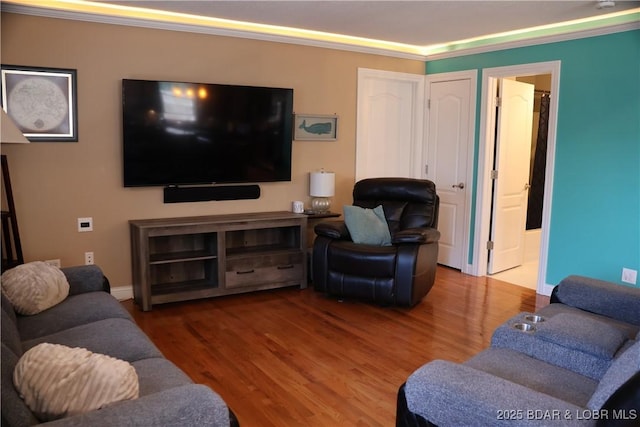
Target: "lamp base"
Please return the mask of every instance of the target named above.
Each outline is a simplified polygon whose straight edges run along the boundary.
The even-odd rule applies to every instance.
[[[329,198],[323,197],[314,197],[311,201],[311,210],[316,213],[325,213],[329,211],[330,207],[330,202]]]

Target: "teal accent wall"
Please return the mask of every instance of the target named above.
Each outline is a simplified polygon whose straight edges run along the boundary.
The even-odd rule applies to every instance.
[[[477,69],[480,77],[482,69],[487,68],[560,60],[561,64],[554,179],[546,284],[556,284],[567,275],[578,274],[621,283],[622,267],[640,270],[640,29],[580,39],[497,51],[426,62],[426,74]],[[475,148],[476,158],[474,164],[476,171],[479,136],[479,125],[476,119]],[[478,78],[477,94],[479,119],[482,78]],[[473,248],[469,247],[469,261],[474,260]]]

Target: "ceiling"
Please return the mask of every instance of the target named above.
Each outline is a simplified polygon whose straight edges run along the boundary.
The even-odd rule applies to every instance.
[[[451,0],[429,1],[251,1],[244,0],[226,1],[117,1],[109,2],[120,4],[256,23],[284,26],[414,45],[427,46],[538,26],[585,18],[594,17],[639,7],[640,1],[617,1],[612,8],[597,9],[597,1],[525,1],[465,1]]]
[[[562,23],[572,22],[573,28],[585,29],[573,21],[586,19],[599,25],[619,15],[626,15],[626,21],[640,22],[640,1],[609,1],[604,3],[614,3],[613,7],[599,8],[599,1],[562,0],[474,1],[451,0],[411,1],[318,1],[253,1],[245,0],[225,1],[209,0],[205,1],[107,0],[90,1],[78,0],[3,0],[2,4],[11,3],[54,9],[65,6],[67,10],[93,14],[110,14],[114,11],[105,9],[122,5],[130,7],[164,11],[153,19],[179,23],[184,16],[168,16],[163,12],[173,12],[195,16],[199,21],[181,21],[200,26],[224,27],[224,23],[203,19],[214,18],[260,24],[241,28],[248,34],[268,33],[273,30],[262,25],[281,26],[302,31],[289,31],[286,36],[297,40],[323,38],[336,41],[344,45],[360,43],[357,38],[372,39],[385,49],[403,51],[425,55],[430,52],[428,48],[454,43],[463,43],[475,38],[496,38],[496,34]],[[546,33],[534,32],[522,37],[537,37],[550,34],[548,29]],[[332,38],[322,34],[311,34],[308,30],[347,37]],[[104,10],[80,8],[85,4],[101,6]],[[564,31],[571,31],[565,23]]]

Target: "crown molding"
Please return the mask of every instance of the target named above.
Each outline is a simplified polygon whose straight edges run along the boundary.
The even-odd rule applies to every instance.
[[[431,61],[496,51],[558,42],[574,40],[640,29],[640,22],[627,22],[629,23],[618,24],[583,30],[579,30],[565,33],[533,37],[525,39],[503,42],[496,42],[487,44],[482,46],[466,48],[439,53],[425,55],[425,60]]]
[[[187,24],[165,21],[127,17],[48,8],[2,2],[0,8],[2,12],[12,13],[43,17],[117,25],[212,35],[293,44],[315,47],[341,50],[416,60],[425,60],[425,55],[421,54],[419,46],[404,45],[387,42],[380,42],[379,45],[389,45],[386,47],[359,45],[355,37],[353,42],[348,41],[349,37],[344,37],[345,42],[323,40],[278,34],[266,33],[258,31],[231,29],[205,25]]]
[[[354,37],[337,36],[332,40],[326,40],[309,37],[265,32],[257,30],[225,28],[207,25],[173,22],[167,20],[139,18],[100,13],[93,13],[64,9],[58,9],[13,3],[2,1],[0,7],[2,12],[61,19],[164,30],[195,33],[227,37],[240,38],[346,51],[421,61],[431,61],[488,52],[577,39],[639,29],[640,23],[637,19],[629,22],[609,21],[593,24],[591,28],[562,27],[543,35],[533,32],[529,37],[526,33],[513,40],[508,40],[504,37],[491,38],[474,43],[454,42],[438,49],[431,49],[427,46],[410,45],[381,41],[359,39]],[[429,54],[429,49],[436,52]]]

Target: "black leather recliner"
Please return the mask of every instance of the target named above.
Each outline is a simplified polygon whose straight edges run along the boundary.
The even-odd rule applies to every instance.
[[[353,190],[353,205],[372,209],[382,204],[391,237],[392,246],[378,246],[353,243],[344,221],[330,221],[317,224],[314,229],[316,234],[313,250],[312,277],[315,290],[334,296],[365,300],[383,305],[414,306],[430,291],[435,279],[440,233],[437,229],[439,200],[434,183],[428,180],[404,178],[368,178],[356,183]]]

